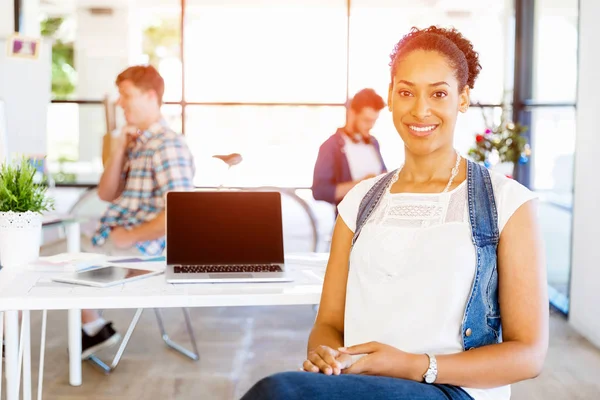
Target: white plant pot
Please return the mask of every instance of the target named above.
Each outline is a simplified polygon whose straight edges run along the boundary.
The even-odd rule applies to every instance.
[[[26,264],[37,259],[39,257],[42,229],[42,218],[41,214],[28,211],[24,213],[6,212],[0,212],[0,265],[5,268],[10,268]]]

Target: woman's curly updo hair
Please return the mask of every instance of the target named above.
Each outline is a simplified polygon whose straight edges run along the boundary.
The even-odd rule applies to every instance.
[[[445,56],[448,60],[449,64],[455,71],[455,75],[459,83],[459,91],[467,85],[472,89],[481,69],[478,53],[474,51],[472,43],[454,28],[445,29],[434,26],[429,27],[421,30],[415,27],[396,44],[390,58],[390,62],[392,82],[397,67],[404,57],[414,50],[436,51]]]

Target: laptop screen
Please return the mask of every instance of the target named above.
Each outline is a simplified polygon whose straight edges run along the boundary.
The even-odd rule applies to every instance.
[[[196,192],[171,192],[167,193],[166,214],[166,231],[167,263],[188,265],[199,264],[242,264],[283,263],[284,259],[281,201],[280,192],[223,191],[198,191]]]

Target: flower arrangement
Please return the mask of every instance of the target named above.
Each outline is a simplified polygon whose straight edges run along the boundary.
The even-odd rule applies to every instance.
[[[531,150],[526,137],[522,135],[527,131],[527,127],[506,119],[504,111],[498,125],[491,124],[484,112],[483,113],[486,129],[481,133],[476,134],[474,146],[469,150],[468,154],[474,161],[482,163],[488,168],[493,167],[500,163],[513,163],[513,168],[518,164],[526,164],[529,160],[531,154]]]

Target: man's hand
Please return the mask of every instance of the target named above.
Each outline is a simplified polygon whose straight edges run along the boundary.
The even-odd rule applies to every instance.
[[[114,243],[117,248],[123,249],[127,249],[132,247],[135,245],[136,241],[132,232],[127,230],[122,227],[116,227],[112,229],[112,230],[109,236],[110,240]]]
[[[352,362],[351,356],[342,353],[327,346],[322,345],[309,352],[308,359],[304,361],[302,368],[304,371],[316,373],[321,372],[327,375],[339,375],[343,369],[351,366]]]
[[[118,152],[122,153],[126,150],[129,145],[139,137],[140,133],[138,128],[131,125],[126,125],[128,126],[123,127],[120,134],[115,138],[113,138],[112,147],[114,152]]]
[[[372,375],[394,377],[418,381],[422,381],[422,376],[427,370],[429,363],[427,356],[407,353],[400,350],[394,347],[377,342],[371,342],[345,348],[340,348],[339,353],[347,355],[357,355],[364,354],[364,356],[341,372],[344,374],[357,374]]]
[[[132,142],[138,138],[140,134],[137,128],[130,126],[125,126],[117,137],[110,136],[110,144],[109,155],[104,164],[104,169],[98,185],[98,195],[103,201],[111,202],[120,196],[124,189],[125,183],[125,179],[123,179],[123,172],[128,156],[126,151]],[[103,158],[105,153],[103,149]]]

